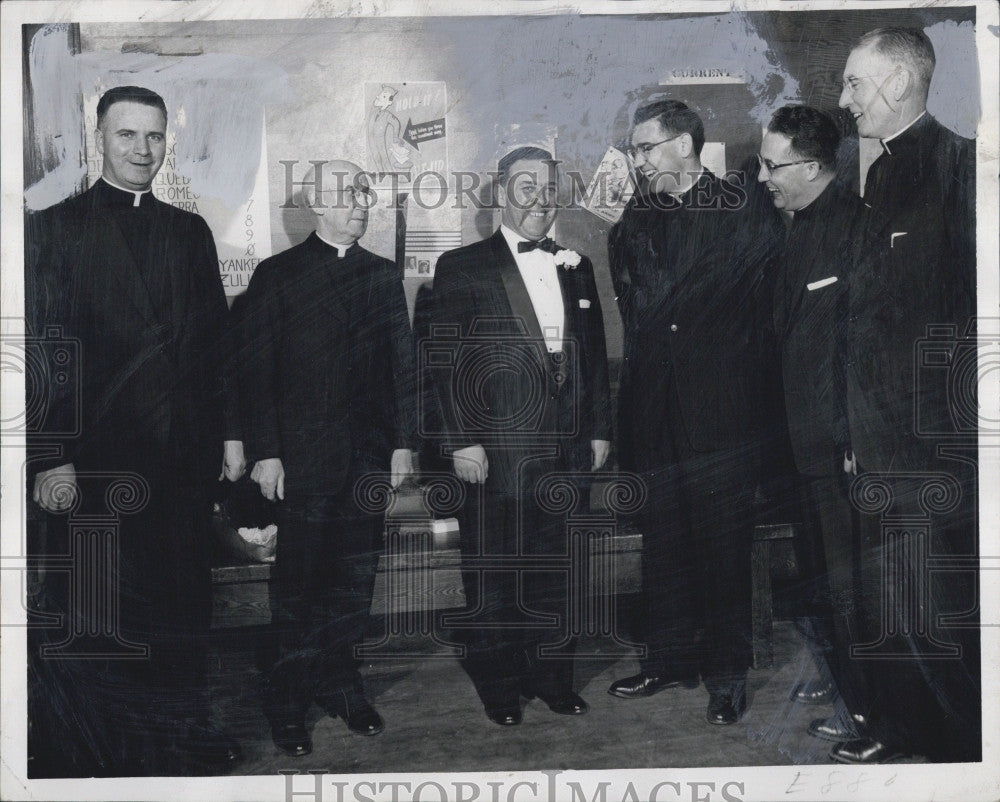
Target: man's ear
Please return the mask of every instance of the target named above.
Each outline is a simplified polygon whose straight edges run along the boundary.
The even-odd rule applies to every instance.
[[[676,140],[679,155],[683,158],[689,158],[693,153],[694,149],[693,138],[689,133],[684,133]]]
[[[102,130],[99,127],[95,129],[94,137],[95,135],[95,141],[98,153],[103,156],[104,152],[104,135]]]
[[[915,84],[914,77],[910,70],[900,65],[895,68],[893,74],[889,79],[890,95],[897,102],[905,99],[913,93]]]
[[[819,162],[813,161],[806,164],[807,180],[811,181],[815,180],[821,174],[821,166]]]
[[[325,210],[316,203],[317,197],[314,187],[310,188],[303,187],[300,194],[301,203],[317,216],[322,216]]]

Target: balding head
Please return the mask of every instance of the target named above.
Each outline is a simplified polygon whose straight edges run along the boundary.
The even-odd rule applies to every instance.
[[[325,240],[345,245],[351,245],[363,236],[367,228],[368,212],[374,200],[366,172],[358,165],[350,161],[338,159],[311,165],[303,180],[303,199],[317,217],[317,231]]]

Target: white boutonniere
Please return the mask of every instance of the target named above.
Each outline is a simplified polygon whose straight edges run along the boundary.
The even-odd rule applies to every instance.
[[[557,266],[568,270],[577,268],[581,262],[581,256],[575,251],[567,249],[563,249],[556,252],[554,255],[555,262]]]

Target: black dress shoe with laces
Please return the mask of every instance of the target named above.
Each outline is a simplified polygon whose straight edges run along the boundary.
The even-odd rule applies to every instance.
[[[272,738],[275,746],[283,752],[294,757],[300,757],[308,755],[312,752],[312,743],[311,738],[303,722],[271,722]]]
[[[794,687],[790,695],[790,700],[798,703],[820,705],[832,703],[836,697],[836,689],[832,684],[819,681],[812,681],[798,684]]]
[[[830,752],[830,757],[839,763],[862,765],[886,763],[898,758],[906,756],[903,752],[891,746],[868,737],[864,737],[836,744]]]
[[[504,704],[495,706],[489,705],[484,705],[487,717],[496,724],[502,726],[514,726],[520,724],[522,720],[522,712],[519,704]]]
[[[318,701],[331,717],[341,717],[345,722],[352,733],[368,736],[374,736],[384,731],[384,721],[378,713],[361,693],[339,692]]]
[[[855,726],[851,727],[845,726],[838,716],[814,719],[809,725],[807,729],[808,734],[819,739],[837,743],[855,740],[860,737],[860,730],[865,724],[864,718],[858,714],[851,716]]]
[[[712,693],[710,698],[705,719],[711,724],[718,725],[730,725],[736,723],[745,712],[747,707],[745,694],[741,695],[739,700],[734,699],[733,695],[729,693]]]
[[[695,688],[698,684],[698,677],[669,677],[652,675],[641,672],[639,673],[616,681],[608,688],[608,693],[619,698],[631,699],[649,697],[665,689],[681,686],[688,688]]]

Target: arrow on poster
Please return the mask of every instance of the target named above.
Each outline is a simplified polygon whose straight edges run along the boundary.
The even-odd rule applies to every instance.
[[[402,138],[414,148],[419,150],[419,143],[444,138],[446,134],[445,127],[445,118],[441,118],[423,123],[414,125],[411,117],[408,121]]]

